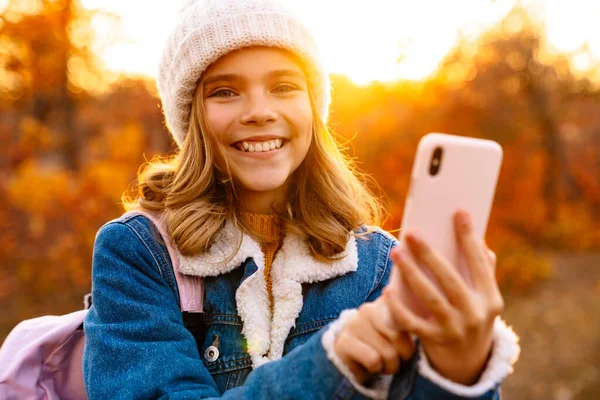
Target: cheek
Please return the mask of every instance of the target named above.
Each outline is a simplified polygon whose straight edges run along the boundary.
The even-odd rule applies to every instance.
[[[289,115],[293,115],[292,121],[291,121],[298,135],[308,141],[308,145],[312,136],[313,122],[313,115],[308,94],[299,99],[294,105],[294,110]]]
[[[211,104],[205,104],[205,123],[208,130],[207,134],[211,138],[207,138],[217,165],[221,171],[226,171],[226,166],[223,148],[226,144],[228,128],[230,124],[231,115],[231,111],[221,105]]]
[[[206,125],[211,135],[217,139],[217,140],[225,135],[228,127],[231,123],[233,116],[232,110],[228,107],[224,107],[223,105],[208,103],[210,104],[205,104],[205,119]]]

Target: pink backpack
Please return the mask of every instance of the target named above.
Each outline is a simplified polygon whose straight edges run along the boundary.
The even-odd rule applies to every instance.
[[[10,332],[0,349],[0,400],[19,399],[71,399],[75,400],[87,399],[82,374],[82,357],[85,340],[83,322],[90,306],[88,294],[84,299],[85,309],[61,316],[45,316],[23,321]],[[201,278],[180,274],[178,258],[168,239],[164,228],[153,215],[140,211],[134,211],[125,214],[141,214],[150,219],[158,229],[167,247],[173,266],[180,295],[181,312],[202,312],[203,284]]]

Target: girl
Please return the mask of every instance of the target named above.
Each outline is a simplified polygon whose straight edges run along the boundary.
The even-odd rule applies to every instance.
[[[92,306],[85,321],[84,379],[89,399],[141,398],[337,398],[496,398],[498,385],[510,371],[518,350],[515,337],[497,317],[502,303],[493,275],[493,257],[483,257],[485,246],[473,239],[468,221],[457,224],[457,233],[475,277],[475,288],[467,287],[451,266],[415,237],[409,250],[441,280],[442,292],[396,247],[396,239],[377,228],[379,208],[326,127],[330,88],[312,37],[290,12],[272,0],[201,0],[188,2],[164,49],[158,76],[158,87],[168,127],[181,150],[171,159],[151,162],[139,175],[137,196],[124,198],[126,210],[141,210],[157,218],[159,227],[144,215],[130,213],[101,227],[94,246]],[[181,274],[202,278],[203,312],[193,317],[179,310],[179,295],[166,244],[176,249]],[[422,318],[403,306],[397,293],[400,285],[407,284],[431,310],[432,318]],[[155,228],[164,229],[170,241],[163,244]]]

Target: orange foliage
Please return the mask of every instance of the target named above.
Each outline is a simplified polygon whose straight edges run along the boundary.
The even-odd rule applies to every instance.
[[[334,85],[331,124],[362,170],[370,174],[377,186],[372,189],[384,199],[390,215],[384,227],[391,231],[399,228],[416,145],[426,132],[438,131],[497,140],[504,148],[504,160],[486,240],[498,256],[497,277],[505,289],[524,291],[551,273],[548,263],[538,255],[540,249],[600,249],[600,98],[600,91],[564,69],[564,60],[540,60],[540,35],[533,30],[510,31],[499,29],[473,43],[465,43],[452,52],[434,77],[425,82],[402,82],[357,86],[344,77],[333,76]],[[10,19],[0,31],[0,66],[11,80],[0,82],[0,260],[0,301],[7,312],[0,319],[1,330],[32,314],[67,312],[80,305],[80,297],[90,290],[90,267],[94,237],[99,227],[122,212],[119,201],[144,159],[171,152],[175,147],[165,128],[152,83],[129,79],[107,88],[101,96],[85,90],[78,75],[68,67],[90,60],[82,40],[73,45],[63,34],[82,24],[73,20],[66,29],[60,9],[50,7],[37,16]],[[560,161],[559,175],[549,175],[549,164]],[[564,126],[576,126],[569,140],[563,140]],[[549,145],[548,138],[560,140],[558,149]]]

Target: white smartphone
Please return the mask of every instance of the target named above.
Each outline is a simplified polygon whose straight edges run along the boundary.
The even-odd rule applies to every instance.
[[[414,162],[399,235],[400,246],[406,248],[405,235],[415,229],[425,241],[457,268],[462,276],[470,283],[470,274],[458,246],[453,219],[455,212],[460,208],[469,211],[477,237],[483,241],[487,226],[503,156],[501,145],[493,141],[438,133],[431,133],[424,136],[419,142]],[[422,315],[426,312],[409,290],[401,285],[404,300],[411,304],[412,309]],[[435,281],[432,275],[427,274]]]

